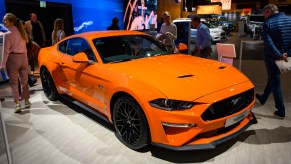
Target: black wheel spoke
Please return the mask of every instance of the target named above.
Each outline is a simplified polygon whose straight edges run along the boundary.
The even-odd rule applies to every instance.
[[[51,76],[49,72],[46,68],[43,68],[41,71],[41,75],[40,75],[43,88],[43,90],[45,94],[48,98],[48,99],[52,100],[56,100],[57,98],[57,94],[58,94],[56,89],[55,86],[55,85]]]
[[[113,120],[116,131],[116,135],[117,135],[119,140],[121,140],[124,144],[133,149],[139,149],[146,146],[150,143],[150,135],[148,127],[145,116],[142,111],[142,110],[135,100],[130,97],[126,96],[123,96],[116,100],[113,111]]]
[[[126,142],[130,143],[134,143],[138,141],[140,137],[140,119],[138,116],[138,109],[127,102],[123,102],[118,105],[117,109],[116,113],[117,111],[115,122],[117,129],[119,133]]]

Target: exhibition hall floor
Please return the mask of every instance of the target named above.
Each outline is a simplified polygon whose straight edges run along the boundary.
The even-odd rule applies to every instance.
[[[275,110],[273,97],[271,97],[263,107],[257,101],[253,111],[257,118],[258,123],[250,127],[238,137],[220,145],[215,150],[195,151],[186,151],[178,152],[165,149],[154,146],[151,146],[140,152],[131,150],[124,145],[115,137],[114,133],[113,126],[103,121],[97,117],[65,100],[52,102],[47,99],[42,91],[40,79],[34,87],[30,88],[32,107],[18,114],[14,114],[14,105],[9,86],[7,82],[0,83],[0,96],[6,98],[2,103],[1,111],[5,124],[12,161],[14,164],[61,163],[77,164],[100,163],[160,163],[212,163],[235,164],[239,163],[243,164],[250,163],[256,164],[267,163],[290,163],[291,157],[291,72],[282,75],[282,87],[286,110],[286,116],[283,120],[277,118],[272,114]],[[245,53],[242,62],[242,72],[246,74],[252,81],[255,85],[256,92],[262,92],[266,83],[266,73],[263,61],[260,57],[251,57],[248,55],[259,55],[255,53]],[[5,164],[6,155],[0,149],[0,163]],[[238,60],[235,60],[234,66],[238,68]],[[255,49],[261,51],[261,48],[257,47]]]

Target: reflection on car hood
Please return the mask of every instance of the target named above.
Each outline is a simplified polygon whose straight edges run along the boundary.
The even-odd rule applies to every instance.
[[[191,101],[211,93],[248,81],[250,80],[246,77],[235,68],[229,65],[215,61],[186,55],[179,54],[177,55],[169,55],[146,58],[120,63],[110,64],[110,69],[125,74],[133,79],[140,80],[159,89],[163,94],[169,98],[181,100],[186,100]]]

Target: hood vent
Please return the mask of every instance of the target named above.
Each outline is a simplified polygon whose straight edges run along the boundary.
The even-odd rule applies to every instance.
[[[217,68],[222,69],[226,68],[226,66],[220,66]]]
[[[195,75],[189,74],[187,75],[181,75],[177,77],[179,78],[186,78],[194,76]]]

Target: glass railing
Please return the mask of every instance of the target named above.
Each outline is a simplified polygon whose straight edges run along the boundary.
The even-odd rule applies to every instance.
[[[0,163],[3,164],[12,164],[9,148],[8,143],[6,132],[6,130],[3,118],[2,119],[1,110],[0,113]]]

